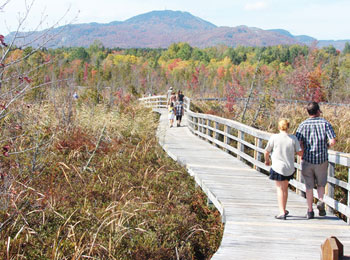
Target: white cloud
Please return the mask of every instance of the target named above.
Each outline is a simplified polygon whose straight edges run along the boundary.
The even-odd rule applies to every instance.
[[[254,10],[259,10],[263,9],[267,7],[267,3],[262,1],[258,1],[260,2],[249,3],[244,6],[244,9],[249,11]]]

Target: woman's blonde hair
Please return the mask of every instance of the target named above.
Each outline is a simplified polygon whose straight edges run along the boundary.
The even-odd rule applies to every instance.
[[[285,119],[281,119],[280,121],[279,119],[278,125],[278,129],[283,131],[287,131],[289,128],[289,120]]]

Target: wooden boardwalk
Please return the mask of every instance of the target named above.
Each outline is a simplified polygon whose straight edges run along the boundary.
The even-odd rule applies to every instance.
[[[169,128],[166,110],[158,110],[161,114],[157,135],[160,143],[169,156],[185,167],[215,206],[221,213],[225,226],[223,238],[220,247],[212,259],[216,260],[243,259],[257,260],[261,259],[270,260],[303,260],[320,259],[320,246],[329,236],[336,236],[344,246],[344,254],[350,257],[350,227],[344,222],[333,216],[318,217],[318,211],[314,205],[316,219],[306,220],[304,216],[307,208],[305,199],[290,190],[287,208],[290,212],[290,216],[285,221],[273,219],[278,212],[277,200],[274,182],[269,180],[267,176],[251,168],[227,153],[192,134],[186,126],[186,119],[182,127]]]

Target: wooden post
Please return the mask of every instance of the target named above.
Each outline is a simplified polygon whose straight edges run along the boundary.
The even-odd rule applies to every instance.
[[[301,183],[301,170],[297,169],[297,173],[295,177],[296,180]],[[302,190],[299,190],[297,187],[295,193],[302,196],[304,195]],[[301,164],[301,157],[299,156],[297,156],[297,162],[300,166]]]
[[[348,207],[350,207],[350,190],[348,190],[348,200],[347,198]],[[348,168],[348,183],[350,183],[350,168]],[[347,217],[347,222],[349,226],[350,224],[350,217]]]
[[[207,136],[211,136],[209,128],[210,124],[210,120],[208,119],[206,119],[206,134]]]
[[[205,134],[206,134],[206,126],[205,128],[206,123],[206,119],[203,119],[202,117],[202,133]]]
[[[254,150],[254,159],[260,162],[262,161],[262,153],[257,151],[258,150]],[[255,137],[255,146],[261,148],[262,148],[262,139],[257,137]],[[252,167],[258,171],[261,171],[261,169],[254,164],[254,167]]]
[[[332,236],[332,237],[327,238],[323,244],[321,246],[321,260],[340,260],[343,256],[343,246],[341,242],[335,237]]]
[[[325,194],[327,194],[327,196],[333,199],[334,199],[334,195],[335,185],[332,183],[327,182]],[[330,162],[328,164],[328,176],[330,177],[334,177],[335,175],[335,164]],[[333,213],[333,209],[327,205],[326,206],[327,210],[331,213]]]
[[[198,131],[198,118],[196,117],[194,118],[193,119],[194,125],[193,129],[194,127],[194,131]]]
[[[230,140],[227,135],[230,133],[230,127],[226,125],[224,125],[224,134],[225,132],[224,138],[224,142],[225,144],[229,144],[230,142]],[[226,148],[222,149],[226,152],[228,152],[228,150]]]
[[[217,140],[219,139],[219,135],[217,131],[219,128],[219,122],[218,124],[215,120],[214,123],[214,128],[216,129],[213,133],[212,137]],[[218,145],[214,145],[217,146],[218,148]]]
[[[244,146],[239,140],[237,144],[237,148],[240,152],[244,152]],[[244,140],[244,132],[240,130],[238,132],[238,137],[240,140]],[[242,160],[241,156],[237,155],[237,158],[242,161]]]
[[[190,131],[194,131],[192,130],[193,128],[193,121],[192,123],[193,117],[189,116],[187,116],[187,123]]]

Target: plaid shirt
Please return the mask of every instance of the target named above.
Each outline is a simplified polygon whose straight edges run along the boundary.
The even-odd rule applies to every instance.
[[[182,116],[183,112],[183,107],[181,103],[180,103],[175,106],[176,116]]]
[[[304,148],[303,160],[313,164],[320,164],[328,160],[328,139],[334,139],[336,136],[333,129],[331,125],[328,121],[323,118],[316,117],[314,118],[310,118],[302,122],[299,126],[296,132],[296,136],[300,142],[302,141]]]

